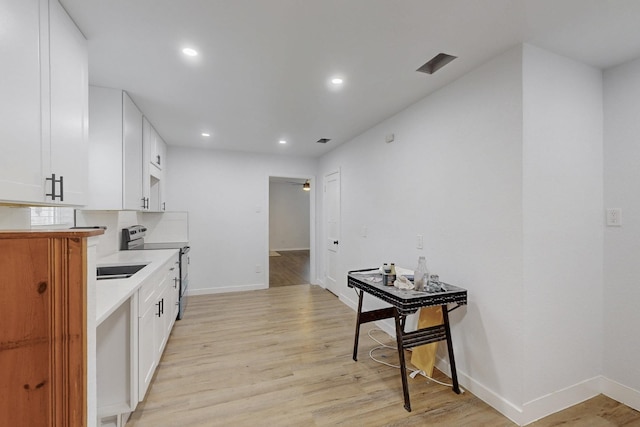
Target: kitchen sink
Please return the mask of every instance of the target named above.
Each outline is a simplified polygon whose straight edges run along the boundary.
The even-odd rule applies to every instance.
[[[148,264],[136,264],[134,265],[127,265],[107,266],[97,267],[97,280],[114,279],[119,279],[128,278],[132,276],[146,266]]]

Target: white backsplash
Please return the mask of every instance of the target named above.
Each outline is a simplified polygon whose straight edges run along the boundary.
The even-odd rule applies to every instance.
[[[161,213],[145,212],[138,212],[139,223],[147,227],[147,229],[145,241],[149,243],[178,242],[189,242],[188,223],[188,212],[165,212]]]
[[[19,229],[30,229],[31,227],[30,209],[27,207],[16,207],[0,206],[0,230],[12,229],[10,230]]]
[[[98,257],[110,255],[120,250],[121,246],[121,230],[126,227],[139,224],[147,227],[147,236],[144,241],[151,243],[166,242],[188,242],[188,212],[168,212],[158,213],[127,211],[102,211],[76,210],[76,226],[106,226],[105,234],[101,236],[97,249]]]

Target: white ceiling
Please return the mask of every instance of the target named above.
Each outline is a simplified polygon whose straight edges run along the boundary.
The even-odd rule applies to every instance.
[[[469,71],[498,54],[524,41],[603,69],[640,57],[640,0],[160,0],[60,0],[89,41],[90,84],[125,89],[170,145],[318,157]],[[440,51],[459,57],[433,76],[414,71]],[[338,74],[346,80],[340,90],[329,88],[329,78]],[[201,53],[195,59],[183,56],[181,48],[191,45]],[[320,138],[332,139],[325,145],[315,143]],[[202,131],[212,134],[209,138],[201,137]]]

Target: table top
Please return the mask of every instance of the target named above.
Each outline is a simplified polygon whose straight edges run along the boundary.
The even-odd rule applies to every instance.
[[[456,303],[462,305],[467,303],[467,291],[459,287],[442,282],[441,283],[443,290],[439,292],[433,292],[409,290],[400,289],[393,286],[387,286],[383,285],[382,276],[377,269],[370,269],[368,270],[356,270],[348,272],[347,281],[348,287],[354,287],[373,295],[397,308],[401,314],[409,314],[414,313],[421,307],[444,305],[452,303]]]

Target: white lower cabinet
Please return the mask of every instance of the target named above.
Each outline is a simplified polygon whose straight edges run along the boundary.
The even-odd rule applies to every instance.
[[[135,380],[134,373],[136,368],[134,356],[136,327],[137,323],[135,317],[137,301],[136,294],[117,309],[104,321],[97,327],[96,338],[97,346],[96,350],[97,386],[97,413],[99,426],[120,426],[124,424],[122,417],[127,415],[134,410],[138,402],[135,386]]]
[[[176,254],[147,278],[134,295],[119,307],[97,327],[97,400],[98,426],[123,426],[140,401],[144,400],[176,319],[179,290],[179,281],[178,255]]]
[[[139,290],[138,353],[138,401],[143,401],[147,392],[155,370],[159,363],[177,315],[175,308],[178,299],[174,287],[177,283],[175,279],[179,273],[177,255],[159,270],[158,280],[146,283]]]

